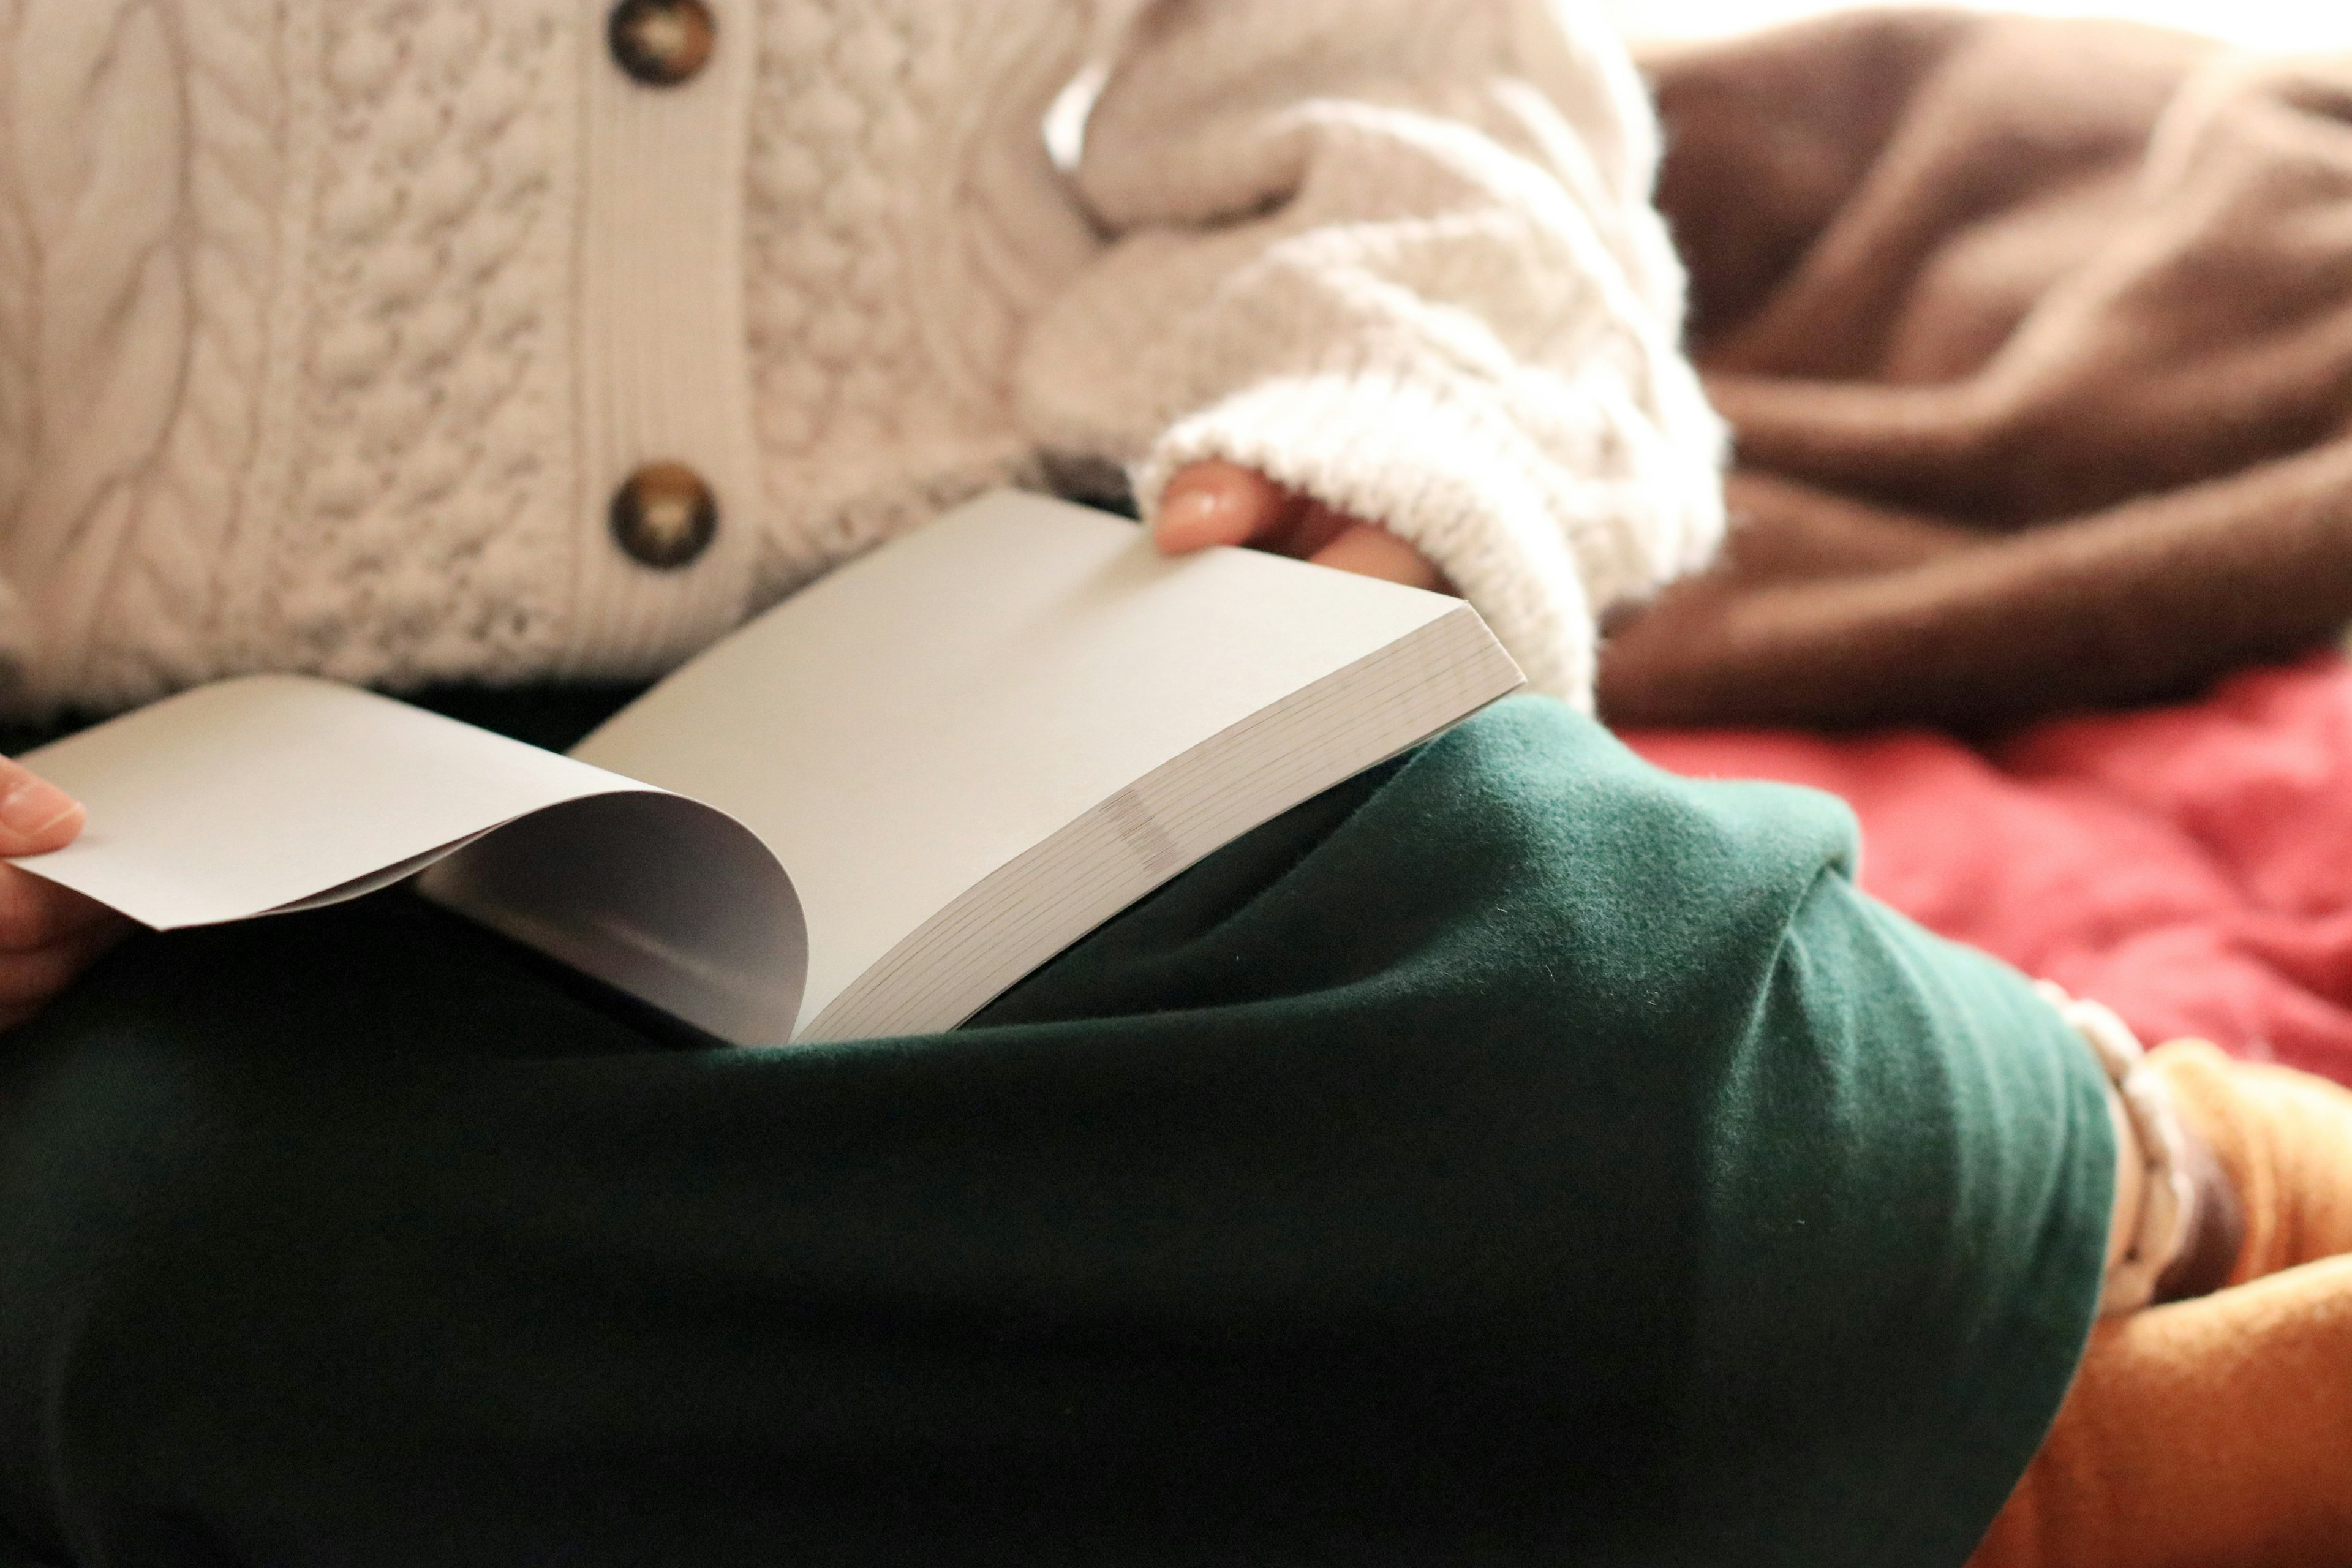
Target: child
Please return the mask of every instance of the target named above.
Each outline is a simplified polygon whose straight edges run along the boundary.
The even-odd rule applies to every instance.
[[[0,994],[26,1017],[0,1051],[0,1563],[1522,1562],[1958,1562],[2042,1439],[2111,1278],[2145,1290],[2212,1225],[2147,1079],[2000,966],[1921,933],[1853,890],[1852,821],[1820,796],[1658,776],[1559,700],[1521,699],[1232,845],[945,1037],[783,1051],[675,1051],[543,967],[396,892],[323,913],[120,943],[110,923],[20,873],[0,879]],[[1585,14],[1538,0],[1164,0],[1119,16],[1062,2],[384,0],[380,4],[79,1],[5,13],[6,568],[20,711],[109,709],[236,668],[298,668],[385,684],[553,743],[763,602],[982,484],[1122,467],[1168,549],[1248,542],[1468,594],[1548,692],[1584,701],[1596,612],[1700,559],[1715,537],[1714,426],[1675,352],[1677,276],[1643,196],[1655,148],[1631,71]],[[1050,166],[1035,127],[1090,38],[1111,62],[1075,174]],[[79,830],[77,808],[20,769],[0,780],[0,848],[41,849]]]

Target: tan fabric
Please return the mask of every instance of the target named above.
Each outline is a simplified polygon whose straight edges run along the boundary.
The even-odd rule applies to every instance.
[[[2177,1110],[2211,1148],[2244,1204],[2248,1231],[2231,1285],[2260,1279],[2314,1260],[2352,1253],[2352,1093],[2327,1080],[2284,1068],[2237,1062],[2203,1041],[2179,1041],[2150,1053],[2150,1063],[2171,1090]],[[2352,1429],[2347,1429],[2344,1468],[2352,1476]],[[2352,1508],[2352,1485],[2346,1486],[2346,1502]],[[2347,1361],[2346,1376],[2352,1385],[2352,1361]]]
[[[2207,1140],[2244,1202],[2249,1231],[2229,1289],[2101,1323],[2052,1433],[1971,1563],[1980,1568],[2338,1568],[2352,1561],[2352,1093],[2305,1074],[2233,1062],[2204,1042],[2174,1042],[2149,1057],[2189,1125]]]
[[[2061,708],[2179,694],[2236,665],[2321,641],[2352,617],[2352,57],[2253,59],[2184,37],[2119,23],[1890,11],[1855,14],[1648,60],[1670,138],[1660,195],[1692,275],[1696,356],[1736,433],[1735,529],[1724,569],[1672,591],[1610,649],[1601,707],[1620,721],[1995,722]]]

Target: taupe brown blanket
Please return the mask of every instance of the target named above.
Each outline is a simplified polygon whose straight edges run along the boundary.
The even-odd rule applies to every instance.
[[[1694,349],[1738,440],[1730,500],[1739,521],[1720,569],[1674,590],[1615,637],[1603,665],[1602,707],[1616,721],[1852,724],[1915,720],[1978,728],[2054,710],[2179,695],[2234,667],[2323,641],[2352,619],[2352,58],[2263,59],[2131,25],[1928,12],[1858,13],[1648,60],[1671,139],[1660,194],[1694,277]]]

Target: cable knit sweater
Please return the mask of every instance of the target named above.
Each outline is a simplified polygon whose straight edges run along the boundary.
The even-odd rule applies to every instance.
[[[1701,561],[1717,537],[1717,426],[1677,351],[1682,278],[1647,197],[1657,147],[1630,65],[1587,9],[1547,0],[710,0],[718,44],[692,81],[642,87],[608,53],[604,0],[0,0],[0,628],[15,710],[120,706],[238,669],[297,668],[373,683],[652,676],[832,564],[981,488],[1085,464],[1124,466],[1145,508],[1181,462],[1228,457],[1389,527],[1428,554],[1480,606],[1539,687],[1579,697],[1589,688],[1595,610]],[[655,458],[689,464],[719,497],[719,531],[691,566],[655,572],[616,549],[605,516],[616,483]],[[1108,70],[1074,168],[1057,168],[1039,128],[1049,106],[1091,57]]]

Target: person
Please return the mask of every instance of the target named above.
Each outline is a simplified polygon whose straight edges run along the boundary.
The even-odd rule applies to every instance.
[[[1719,530],[1716,426],[1675,349],[1679,274],[1646,196],[1655,138],[1630,67],[1588,10],[1542,0],[938,4],[758,0],[373,0],[345,5],[29,1],[9,11],[0,233],[4,640],[24,736],[238,668],[299,668],[370,683],[556,745],[757,606],[981,486],[1017,479],[1096,493],[1121,479],[1167,549],[1248,542],[1466,594],[1548,695],[1513,700],[1229,846],[945,1036],[793,1049],[708,1050],[396,889],[335,910],[177,935],[131,934],[16,868],[1,876],[0,1562],[23,1564],[1355,1561],[1960,1562],[2043,1447],[2105,1295],[2155,1288],[2216,1224],[2147,1067],[1998,963],[1922,933],[1854,889],[1853,821],[1824,797],[1649,771],[1586,718],[1596,615],[1704,558]],[[82,829],[75,804],[16,766],[0,774],[0,849],[37,853]],[[1108,67],[1076,162],[1057,170],[1036,127],[1090,48]]]
[[[1328,0],[1274,8],[1225,0],[1022,0],[1017,13],[926,0],[854,7],[824,0],[365,0],[293,16],[244,3],[111,0],[14,16],[5,47],[46,84],[15,100],[0,228],[9,416],[0,425],[0,710],[21,719],[115,710],[230,672],[297,668],[382,687],[645,682],[826,567],[999,482],[1131,489],[1171,550],[1247,542],[1469,595],[1540,689],[1590,705],[1594,614],[1707,558],[1721,530],[1717,425],[1678,348],[1682,273],[1648,196],[1657,133],[1633,68],[1590,6],[1485,0],[1440,17],[1406,0]],[[0,1005],[32,1006],[105,939],[97,916],[11,878]],[[70,805],[16,773],[0,784],[0,819],[27,849],[71,828]],[[1056,169],[1040,126],[1089,58],[1100,85],[1071,168]]]

